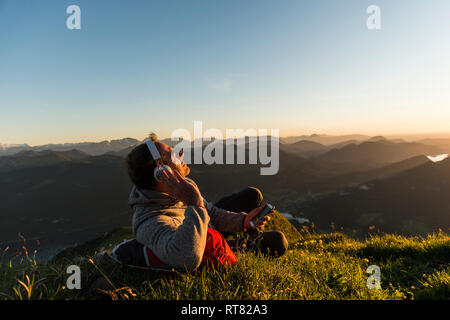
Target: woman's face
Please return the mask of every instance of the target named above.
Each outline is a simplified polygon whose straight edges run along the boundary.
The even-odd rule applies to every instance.
[[[178,171],[181,176],[185,177],[190,173],[190,169],[183,160],[184,155],[181,151],[177,156],[173,152],[173,148],[161,142],[156,141],[155,143],[157,147],[163,161],[166,164],[174,170]]]

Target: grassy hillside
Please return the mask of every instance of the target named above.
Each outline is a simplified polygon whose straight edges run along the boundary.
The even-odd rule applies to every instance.
[[[108,263],[93,265],[89,260],[96,252],[109,249],[122,240],[131,237],[130,228],[120,228],[75,248],[64,251],[48,263],[37,263],[26,250],[12,261],[2,261],[0,268],[0,299],[99,299],[89,288],[103,273],[113,286],[108,293],[113,299],[450,299],[450,236],[442,233],[410,238],[393,235],[374,236],[361,241],[350,238],[340,233],[316,234],[304,230],[300,234],[281,215],[276,215],[268,228],[282,230],[289,236],[290,249],[283,257],[276,259],[245,251],[238,253],[238,263],[228,269],[203,269],[194,274],[181,273],[171,276],[165,276],[148,272],[137,271]],[[73,263],[79,265],[82,271],[82,290],[68,290],[65,286],[67,277],[66,268]],[[368,275],[365,270],[373,263],[381,268],[381,290],[369,290],[366,286]]]

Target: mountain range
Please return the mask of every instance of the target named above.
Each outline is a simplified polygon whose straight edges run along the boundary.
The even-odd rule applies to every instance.
[[[48,144],[36,146],[30,146],[26,144],[14,145],[0,144],[0,156],[14,155],[22,151],[43,151],[47,150],[58,151],[67,151],[75,149],[86,153],[90,155],[99,155],[103,154],[107,152],[112,152],[121,150],[128,147],[133,146],[139,143],[139,140],[132,138],[125,138],[116,140],[96,142],[67,143],[61,144]]]
[[[446,228],[449,224],[449,199],[446,187],[450,182],[449,159],[435,164],[426,157],[444,152],[446,148],[417,142],[392,141],[381,137],[377,137],[363,141],[346,140],[326,146],[318,143],[297,141],[291,144],[280,143],[280,171],[274,176],[260,176],[259,165],[191,165],[191,177],[197,182],[204,197],[213,202],[226,195],[237,191],[250,185],[259,187],[265,196],[265,200],[275,204],[278,210],[298,218],[307,218],[321,228],[327,228],[331,222],[348,230],[358,229],[362,232],[373,225],[387,231],[419,233],[439,227]],[[57,150],[23,150],[13,155],[0,157],[0,217],[3,221],[0,227],[0,242],[17,239],[19,233],[29,239],[33,238],[46,239],[49,244],[59,243],[72,244],[118,226],[129,225],[131,217],[131,211],[127,204],[128,195],[132,185],[126,173],[124,158],[138,141],[127,140],[122,143],[122,149],[108,151],[100,155],[93,155],[79,149]],[[113,143],[117,148],[120,143]]]

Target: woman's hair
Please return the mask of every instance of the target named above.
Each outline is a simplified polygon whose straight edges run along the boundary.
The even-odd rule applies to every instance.
[[[129,177],[138,189],[152,189],[156,185],[156,181],[154,177],[153,172],[156,166],[156,163],[152,157],[150,151],[145,143],[134,147],[132,151],[127,155],[126,159],[126,163]],[[157,137],[155,133],[150,133],[149,138],[153,141],[157,141]]]

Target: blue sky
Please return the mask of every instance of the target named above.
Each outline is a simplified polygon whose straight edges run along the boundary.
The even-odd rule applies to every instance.
[[[339,134],[348,133],[383,134],[448,131],[450,120],[450,2],[446,0],[370,0],[313,1],[287,0],[132,0],[128,1],[112,0],[56,0],[50,1],[0,0],[0,143],[24,143],[35,144],[99,140],[126,137],[142,138],[151,130],[166,138],[177,127],[193,131],[193,120],[202,120],[204,128],[279,128],[281,136],[317,133]],[[66,25],[66,9],[71,3],[81,7],[81,30],[67,30]],[[381,8],[381,30],[368,30],[366,26],[366,8],[373,3]]]

